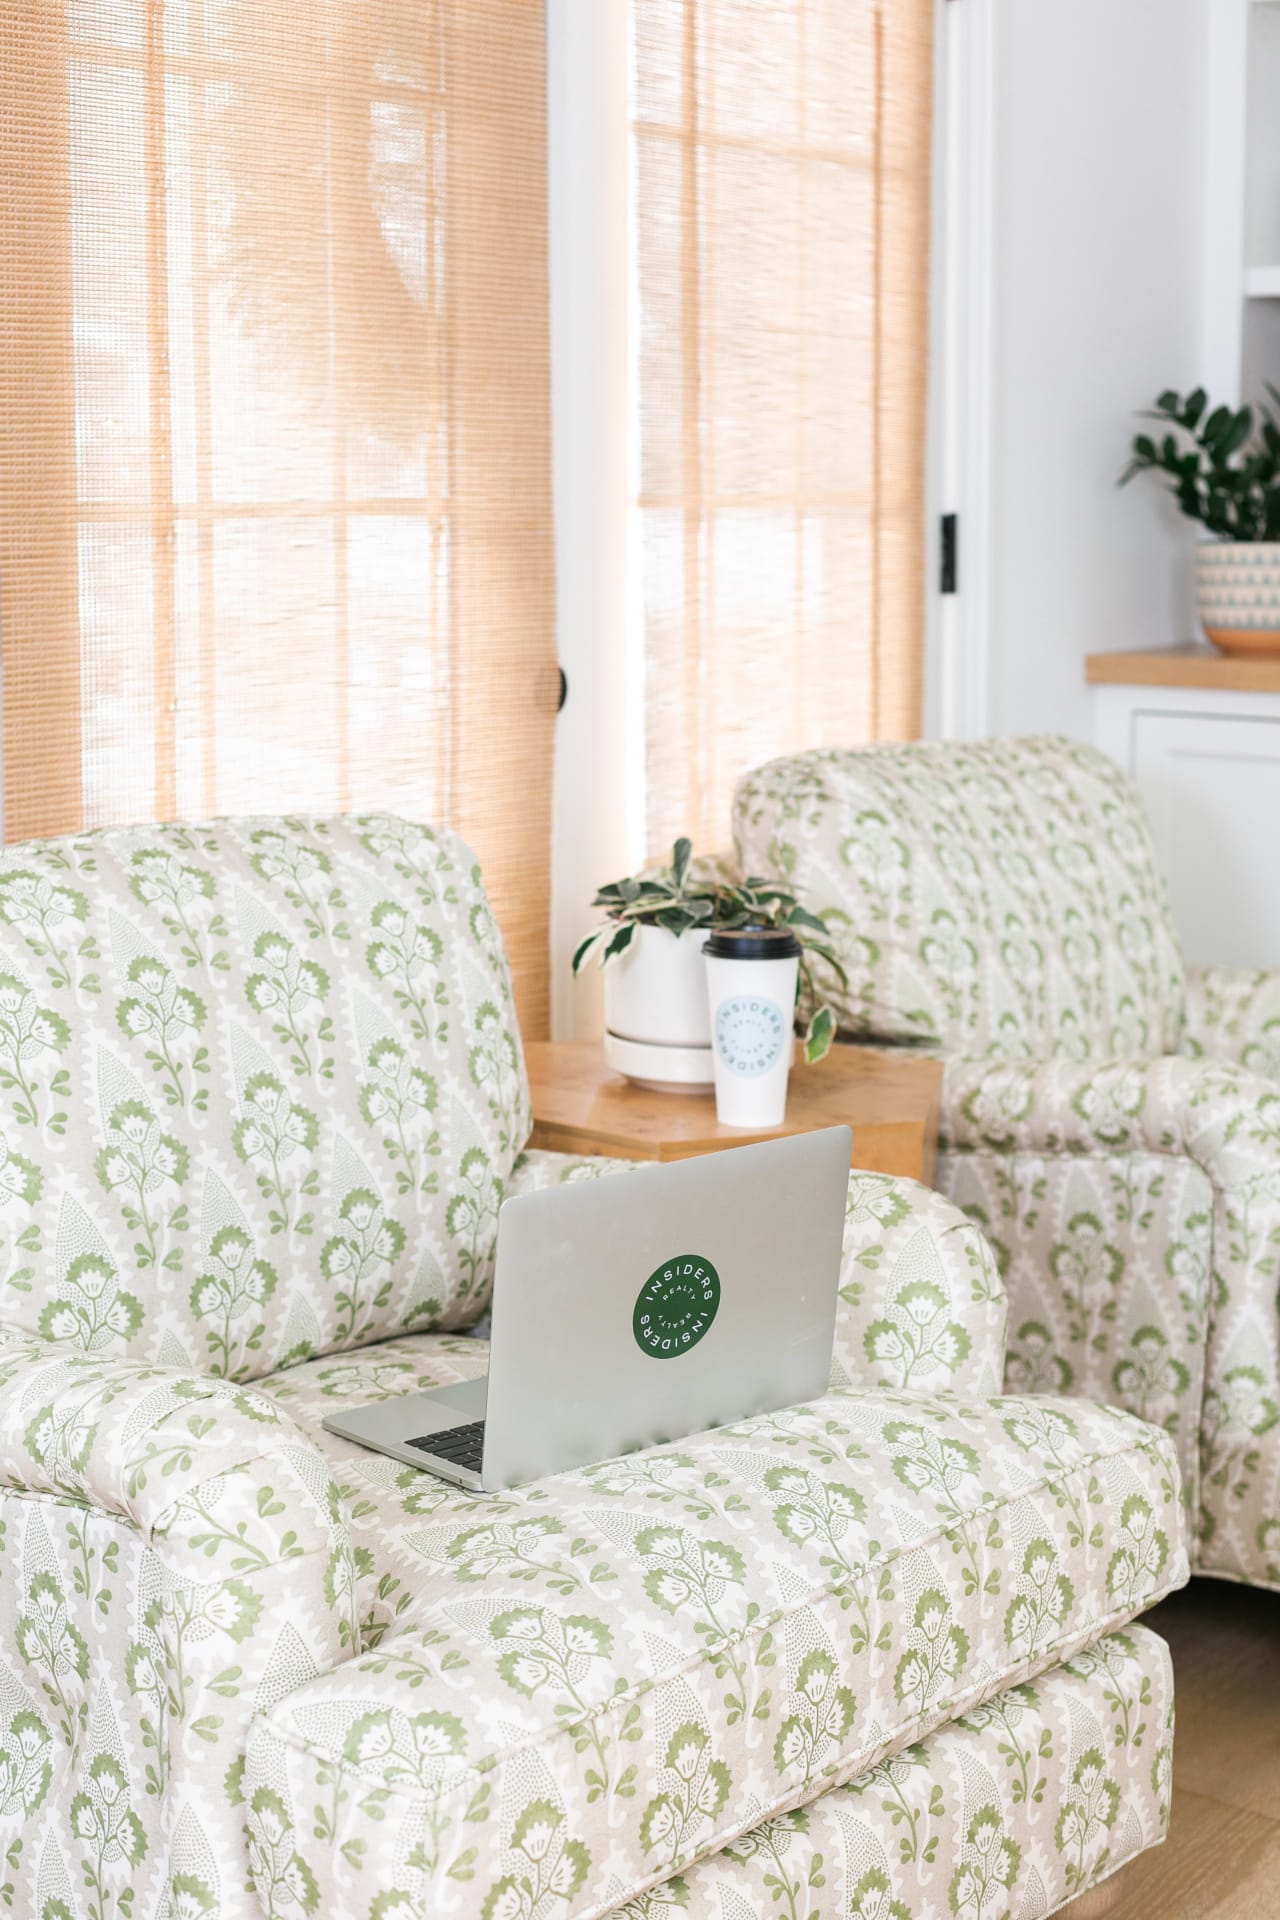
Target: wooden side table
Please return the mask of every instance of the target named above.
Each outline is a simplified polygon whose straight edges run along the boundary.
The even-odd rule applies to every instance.
[[[795,1134],[841,1123],[853,1128],[852,1167],[931,1182],[933,1170],[943,1063],[909,1053],[837,1044],[818,1066],[794,1065],[789,1083],[786,1119],[780,1129],[732,1129],[717,1122],[713,1093],[663,1093],[636,1087],[607,1067],[599,1042],[535,1042],[525,1047],[535,1117],[530,1146],[561,1152],[667,1162],[758,1140]]]

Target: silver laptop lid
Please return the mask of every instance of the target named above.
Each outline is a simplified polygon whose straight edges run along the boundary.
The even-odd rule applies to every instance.
[[[556,1187],[506,1202],[499,1223],[483,1468],[483,1485],[492,1491],[816,1397],[829,1385],[851,1137],[845,1126]]]

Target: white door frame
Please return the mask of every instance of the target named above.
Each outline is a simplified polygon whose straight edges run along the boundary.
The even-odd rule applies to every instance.
[[[936,95],[933,297],[936,305],[931,393],[928,558],[931,619],[927,660],[927,732],[943,738],[977,738],[990,731],[992,707],[991,667],[992,478],[998,194],[998,0],[938,0],[936,26],[939,42]],[[958,591],[944,596],[938,588],[938,514],[958,514]]]
[[[639,853],[635,805],[640,747],[629,521],[630,188],[629,15],[627,0],[547,0],[548,168],[553,464],[556,539],[558,656],[567,681],[567,699],[558,719],[553,794],[551,934],[551,1016],[553,1038],[592,1037],[601,1031],[598,974],[571,979],[569,958],[591,923],[590,901],[597,885],[632,869]]]

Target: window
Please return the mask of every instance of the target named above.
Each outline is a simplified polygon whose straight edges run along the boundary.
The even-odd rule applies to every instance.
[[[545,1031],[550,769],[555,703],[546,286],[545,85],[542,0],[8,0],[0,37],[0,627],[3,634],[5,826],[9,840],[101,823],[254,811],[392,810],[457,825],[481,857],[518,975],[526,1032]]]
[[[911,736],[919,730],[924,590],[924,410],[926,393],[932,0],[632,0],[634,185],[639,300],[640,548],[643,591],[646,831],[650,853],[664,852],[681,831],[706,848],[726,841],[733,784],[746,769],[787,750]]]

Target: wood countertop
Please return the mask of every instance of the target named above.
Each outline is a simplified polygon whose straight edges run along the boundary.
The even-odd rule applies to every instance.
[[[1280,656],[1227,656],[1205,646],[1189,645],[1166,649],[1089,654],[1086,660],[1086,679],[1091,684],[1169,687],[1269,693],[1280,693]]]

